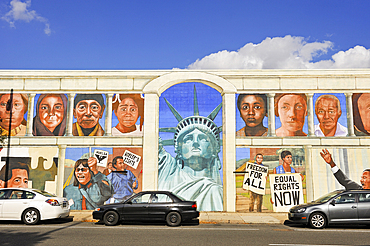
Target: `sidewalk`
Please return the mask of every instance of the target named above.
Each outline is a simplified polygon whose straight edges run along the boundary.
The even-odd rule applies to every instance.
[[[230,212],[200,212],[199,223],[202,224],[283,224],[288,218],[287,213],[269,213],[261,212],[263,213],[252,212],[248,213]],[[79,211],[73,210],[70,214],[74,221],[91,222],[98,222],[92,218],[92,211]]]

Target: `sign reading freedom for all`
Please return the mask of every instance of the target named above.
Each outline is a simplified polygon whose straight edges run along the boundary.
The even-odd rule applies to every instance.
[[[108,166],[107,165],[108,158],[109,152],[101,150],[95,149],[94,152],[94,157],[97,159],[98,163],[97,161],[97,166],[104,167]]]
[[[294,206],[299,204],[304,203],[303,192],[302,179],[300,173],[290,173],[286,174],[270,174],[270,178],[271,198],[273,202],[273,212],[288,212],[290,208]]]
[[[257,194],[265,195],[266,179],[268,172],[268,168],[264,166],[253,163],[247,162],[243,184],[243,188],[247,190],[249,190]]]
[[[129,166],[135,169],[138,167],[141,158],[142,157],[138,155],[127,150],[126,149],[123,155],[123,162]]]

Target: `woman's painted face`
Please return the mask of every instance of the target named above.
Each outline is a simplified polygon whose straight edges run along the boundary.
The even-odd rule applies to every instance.
[[[86,185],[90,180],[91,178],[91,174],[88,167],[86,167],[81,164],[76,168],[75,173],[75,177],[77,178],[78,182],[82,184],[82,185]]]
[[[132,127],[137,121],[139,117],[139,112],[138,107],[134,100],[131,98],[124,98],[120,103],[115,111],[115,115],[117,116],[119,123],[125,127]]]
[[[247,127],[253,128],[254,127],[258,126],[263,123],[262,122],[266,114],[266,110],[264,100],[259,96],[252,95],[248,95],[243,98],[243,99],[240,104],[240,113],[241,117],[244,121]]]
[[[189,159],[192,157],[197,157],[210,158],[213,152],[211,143],[207,135],[199,130],[198,129],[194,129],[194,130],[184,136],[182,146],[182,155],[185,159]]]
[[[42,100],[39,106],[38,112],[41,123],[47,127],[52,133],[56,127],[61,123],[64,117],[64,107],[62,99],[58,96],[54,95],[49,95],[42,99]]]
[[[358,106],[360,117],[361,117],[364,128],[366,131],[370,132],[370,93],[365,93],[361,95],[358,100]]]
[[[278,110],[282,127],[289,131],[295,132],[302,130],[307,112],[307,106],[305,101],[303,97],[299,95],[285,95],[278,101]]]

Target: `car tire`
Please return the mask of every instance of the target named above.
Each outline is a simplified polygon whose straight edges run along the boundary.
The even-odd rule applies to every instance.
[[[40,214],[38,210],[34,208],[30,208],[26,210],[25,210],[22,215],[22,220],[24,224],[29,225],[33,225],[37,224],[40,220]]]
[[[312,228],[317,229],[322,229],[326,227],[327,223],[327,218],[321,213],[315,212],[310,216],[309,223]]]
[[[119,216],[117,212],[113,211],[109,211],[105,213],[103,219],[105,225],[108,226],[113,226],[117,224],[119,220]]]
[[[166,222],[168,226],[179,226],[181,222],[181,215],[177,212],[171,212],[167,214],[166,218]]]

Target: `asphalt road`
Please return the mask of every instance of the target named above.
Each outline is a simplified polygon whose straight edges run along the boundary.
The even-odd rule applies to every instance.
[[[322,246],[331,245],[370,245],[370,227],[362,226],[336,226],[321,230],[317,230],[295,225],[282,225],[278,224],[270,225],[265,224],[235,225],[207,224],[193,225],[185,225],[173,228],[169,227],[164,224],[133,224],[124,224],[112,227],[108,227],[102,224],[90,222],[73,222],[63,220],[46,222],[33,226],[26,226],[19,222],[0,221],[0,245],[7,245],[99,245],[239,245],[272,245],[276,246],[285,245],[318,245]]]

